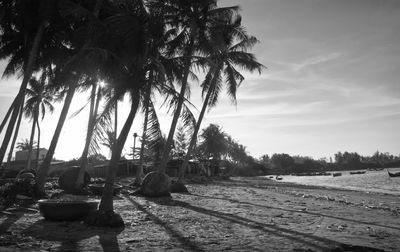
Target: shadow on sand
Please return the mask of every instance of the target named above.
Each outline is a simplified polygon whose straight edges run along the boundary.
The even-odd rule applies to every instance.
[[[34,223],[29,227],[23,231],[23,234],[33,237],[40,240],[52,241],[62,243],[58,249],[60,251],[80,251],[78,242],[95,236],[99,236],[99,242],[104,251],[120,251],[117,237],[125,228],[106,228],[90,227],[78,221],[70,222],[53,222],[42,219]]]
[[[375,226],[379,227],[392,229],[396,230],[400,230],[400,227],[384,225],[376,223],[357,220],[351,219],[335,216],[324,214],[306,211],[276,207],[269,206],[242,201],[236,200],[235,199],[223,198],[208,196],[196,194],[190,194],[193,196],[211,199],[222,200],[232,202],[230,203],[245,204],[263,208],[272,209],[290,212],[305,214],[312,215],[320,217],[325,217],[333,219],[341,220],[370,226]]]
[[[233,224],[237,224],[263,232],[273,236],[284,238],[289,240],[289,241],[301,243],[319,251],[382,251],[382,250],[373,248],[358,246],[347,245],[339,242],[322,237],[316,236],[312,234],[303,233],[285,228],[252,220],[247,218],[241,217],[233,214],[220,212],[196,206],[194,206],[182,201],[172,199],[172,197],[164,197],[162,198],[145,198],[148,200],[160,205],[180,207],[206,215],[224,220]],[[126,198],[139,209],[150,215],[156,223],[163,226],[180,240],[184,244],[192,244],[188,247],[193,250],[199,251],[198,246],[191,241],[183,237],[180,232],[173,228],[173,226],[158,218],[141,205],[128,197]]]
[[[155,223],[160,226],[164,227],[168,234],[173,238],[177,240],[181,243],[183,249],[193,251],[205,251],[199,247],[196,243],[185,237],[184,237],[183,233],[173,227],[173,225],[167,223],[159,218],[154,214],[149,211],[143,206],[137,202],[135,201],[130,197],[126,195],[126,199],[130,202],[141,211],[148,215],[149,218]],[[171,200],[171,198],[169,197],[164,197],[161,199]],[[148,199],[150,198],[145,198]]]
[[[279,227],[272,224],[267,224],[242,217],[238,216],[234,214],[220,212],[188,204],[188,203],[170,198],[147,198],[147,200],[151,201],[157,204],[169,206],[178,206],[193,211],[207,215],[224,220],[233,224],[238,224],[243,226],[261,231],[270,235],[278,236],[293,241],[304,244],[313,248],[320,250],[326,251],[333,247],[339,246],[340,243],[329,239],[316,236],[309,234],[299,232],[284,228]]]

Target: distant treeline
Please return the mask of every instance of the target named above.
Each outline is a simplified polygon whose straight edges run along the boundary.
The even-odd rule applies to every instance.
[[[336,153],[333,160],[322,159],[316,160],[310,157],[292,156],[284,153],[280,154],[274,154],[270,157],[267,155],[263,155],[258,162],[263,166],[262,170],[268,174],[282,174],[301,173],[320,172],[338,170],[349,170],[366,169],[383,168],[400,167],[400,156],[395,156],[386,152],[384,153],[377,151],[371,156],[362,156],[355,152],[344,152],[340,152]]]

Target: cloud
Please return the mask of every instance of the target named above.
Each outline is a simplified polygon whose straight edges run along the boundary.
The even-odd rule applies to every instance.
[[[333,52],[333,53],[324,54],[315,56],[315,57],[308,58],[304,60],[300,63],[294,64],[292,70],[296,72],[298,72],[310,67],[314,67],[314,66],[326,63],[330,61],[338,59],[342,54],[337,52]]]

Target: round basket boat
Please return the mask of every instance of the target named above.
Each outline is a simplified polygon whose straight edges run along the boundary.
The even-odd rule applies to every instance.
[[[100,195],[101,196],[103,192],[105,184],[91,184],[87,186],[91,192],[96,195]],[[122,186],[118,185],[114,185],[113,194],[114,195],[118,194],[121,190],[122,188]]]
[[[66,201],[50,199],[38,200],[41,215],[47,220],[56,221],[71,221],[83,219],[86,216],[92,211],[97,210],[99,203],[98,201],[85,201],[81,200],[71,201]]]

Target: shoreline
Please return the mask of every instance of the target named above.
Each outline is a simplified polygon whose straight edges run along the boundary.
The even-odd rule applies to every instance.
[[[395,192],[391,193],[386,191],[373,191],[356,187],[348,187],[344,188],[337,186],[332,186],[326,185],[328,186],[318,185],[314,185],[304,184],[295,182],[281,181],[277,182],[280,183],[284,183],[290,185],[292,185],[294,187],[299,186],[303,186],[307,187],[311,189],[319,189],[334,190],[343,191],[356,192],[360,192],[370,194],[376,194],[387,195],[400,196],[400,192]]]
[[[269,176],[258,176],[261,178],[269,179],[281,183],[292,183],[295,185],[302,185],[322,187],[331,188],[339,190],[361,191],[368,193],[377,193],[395,195],[400,196],[400,179],[396,178],[389,178],[385,172],[382,179],[382,174],[378,174],[368,173],[369,174],[355,175],[351,175],[350,177],[346,174],[342,177],[320,176],[302,176],[282,175],[283,179],[278,181],[274,179],[270,179]],[[371,176],[379,176],[379,178],[374,180],[371,180]]]
[[[21,251],[41,250],[50,251],[70,250],[75,251],[155,251],[219,251],[223,250],[242,251],[329,251],[339,248],[343,251],[362,249],[357,251],[396,251],[400,245],[398,237],[400,230],[400,203],[397,197],[392,195],[370,194],[362,192],[325,188],[277,182],[253,177],[235,177],[229,180],[215,180],[202,184],[187,183],[190,194],[174,194],[170,197],[156,198],[146,198],[130,195],[134,191],[127,186],[133,178],[125,178],[118,182],[124,186],[123,193],[114,199],[115,210],[122,215],[126,225],[124,230],[116,230],[88,227],[79,222],[45,222],[33,205],[29,210],[17,209],[8,215],[0,214],[0,250]]]

